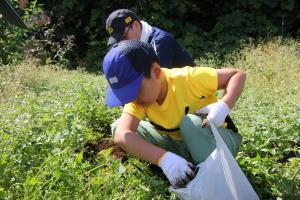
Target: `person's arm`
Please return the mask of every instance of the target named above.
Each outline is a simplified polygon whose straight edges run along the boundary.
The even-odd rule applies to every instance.
[[[159,158],[167,151],[150,143],[145,140],[139,136],[136,132],[139,123],[139,119],[127,113],[122,113],[122,114],[118,122],[114,139],[114,143],[119,146],[123,149],[128,153],[137,157],[141,159],[152,163],[157,165],[158,163]]]
[[[184,187],[194,176],[194,166],[183,158],[171,152],[167,151],[148,142],[139,136],[136,132],[139,122],[137,118],[129,114],[124,112],[119,119],[114,139],[114,143],[119,146],[126,151],[126,152],[139,158],[157,165],[160,166],[171,184],[175,187]]]
[[[224,93],[222,99],[221,97],[221,101],[227,104],[230,109],[232,109],[235,103],[240,96],[244,87],[244,86],[246,79],[246,74],[244,71],[237,69],[217,69],[218,81],[218,89],[224,89]]]
[[[210,104],[205,107],[201,109],[196,111],[196,113],[201,114],[208,114],[207,119],[208,119],[214,123],[218,127],[222,126],[225,120],[226,116],[227,116],[241,94],[242,90],[243,90],[246,78],[246,73],[240,70],[236,69],[217,69],[218,84],[218,88],[216,89],[224,89],[224,92],[223,96],[220,101],[216,102],[217,103]],[[201,125],[203,126],[207,125],[207,121]]]

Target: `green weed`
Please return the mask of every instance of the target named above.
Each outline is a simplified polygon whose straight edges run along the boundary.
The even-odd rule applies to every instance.
[[[120,109],[107,109],[105,102],[106,81],[101,74],[97,75],[89,74],[83,71],[68,71],[58,66],[40,66],[30,61],[16,66],[1,66],[0,71],[0,90],[1,94],[0,105],[0,199],[136,199],[176,199],[174,195],[168,193],[168,183],[158,176],[151,173],[146,163],[131,157],[123,163],[119,160],[109,156],[111,148],[100,152],[96,155],[96,162],[92,163],[84,160],[82,151],[74,151],[81,147],[88,141],[110,136],[110,124],[120,115]],[[197,63],[202,66],[223,67],[235,66],[247,72],[247,82],[244,92],[231,114],[244,138],[237,159],[261,199],[299,199],[300,167],[300,143],[299,139],[300,127],[299,82],[300,56],[299,41],[277,39],[271,42],[257,46],[252,45],[242,46],[239,51],[226,56],[225,62],[220,62],[214,55],[208,56],[206,60],[199,58]]]

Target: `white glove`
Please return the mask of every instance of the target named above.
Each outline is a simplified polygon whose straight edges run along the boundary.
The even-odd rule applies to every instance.
[[[196,111],[197,114],[208,114],[207,118],[211,121],[218,127],[222,126],[224,122],[226,117],[229,113],[230,110],[227,104],[221,101],[218,101],[218,102],[211,104],[210,104],[205,107],[201,109]]]
[[[181,187],[185,187],[186,184],[192,179],[193,179],[194,175],[193,169],[195,168],[192,164],[188,162],[183,158],[171,152],[167,152],[161,157],[159,162],[158,164],[162,169],[164,173],[173,187],[177,188]]]

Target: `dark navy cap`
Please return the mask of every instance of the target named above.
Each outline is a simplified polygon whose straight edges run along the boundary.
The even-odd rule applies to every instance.
[[[108,40],[107,46],[108,45],[115,44],[121,40],[124,33],[125,27],[131,24],[136,20],[138,20],[138,19],[135,13],[127,9],[118,9],[110,14],[107,19],[106,22],[106,29],[110,36]]]

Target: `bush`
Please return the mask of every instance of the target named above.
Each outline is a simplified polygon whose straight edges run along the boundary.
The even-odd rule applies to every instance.
[[[71,65],[68,58],[68,54],[71,50],[73,46],[74,35],[69,35],[62,37],[57,37],[54,33],[56,30],[62,27],[63,22],[60,20],[56,23],[50,25],[50,19],[48,15],[43,9],[43,5],[38,3],[37,0],[31,1],[29,3],[26,1],[21,1],[13,0],[13,5],[18,14],[20,15],[27,26],[27,28],[23,29],[13,26],[2,20],[0,22],[0,29],[1,33],[0,40],[0,46],[1,50],[0,55],[0,65],[15,64],[27,57],[33,57],[38,59],[41,64],[50,64],[59,63],[68,67]],[[0,19],[2,19],[1,14]]]
[[[54,24],[62,15],[64,18],[64,26],[55,33],[59,37],[63,37],[74,34],[76,38],[75,42],[77,46],[73,51],[73,56],[79,58],[87,63],[90,70],[100,70],[102,59],[107,51],[106,43],[108,35],[105,30],[105,21],[109,13],[116,9],[123,8],[129,8],[136,12],[139,17],[147,21],[151,24],[162,28],[172,33],[194,58],[208,54],[215,53],[223,60],[226,53],[234,51],[242,43],[253,39],[260,40],[266,40],[278,35],[295,37],[299,36],[299,24],[297,25],[300,15],[300,4],[295,0],[282,1],[278,0],[268,0],[240,1],[236,0],[224,1],[217,0],[209,1],[198,1],[192,0],[184,1],[174,0],[160,1],[156,0],[128,1],[113,0],[95,1],[78,1],[40,0],[39,2],[44,3],[46,9],[50,12]]]
[[[9,25],[6,21],[3,20],[1,14],[0,15],[0,33],[1,31],[0,38],[0,65],[15,64],[22,60],[24,54],[23,45],[26,40],[25,34],[25,30]]]
[[[206,58],[212,54],[217,55],[221,62],[225,59],[225,55],[234,51],[243,43],[269,40],[276,36],[299,37],[300,4],[295,0],[282,1],[278,0],[265,0],[244,1],[232,0],[228,1],[212,0],[198,1],[192,0],[184,1],[174,0],[160,1],[156,0],[128,1],[115,0],[91,1],[85,1],[75,0],[71,1],[47,0],[34,0],[25,10],[24,18],[32,28],[31,32],[36,32],[39,36],[38,41],[33,42],[30,49],[41,58],[43,63],[61,63],[70,68],[75,68],[82,63],[91,71],[101,70],[102,59],[108,50],[106,45],[108,36],[105,29],[105,21],[107,17],[113,10],[121,8],[128,8],[136,12],[140,19],[148,21],[152,25],[160,27],[172,33],[194,58],[202,57]],[[0,43],[3,50],[1,54],[2,63],[8,63],[12,60],[20,60],[22,56],[22,45],[25,39],[23,30],[10,30],[2,21],[0,27],[3,34]],[[32,22],[39,20],[39,15],[44,12],[51,17],[51,25],[41,28]]]

